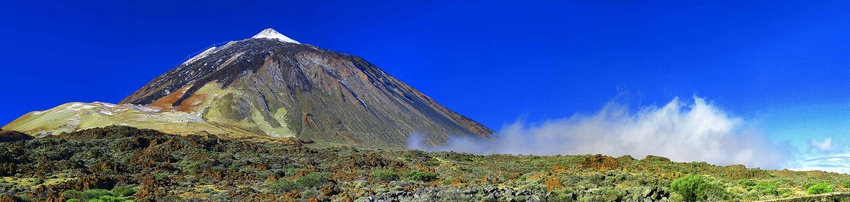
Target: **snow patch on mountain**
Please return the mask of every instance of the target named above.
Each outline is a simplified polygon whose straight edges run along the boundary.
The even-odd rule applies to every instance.
[[[211,47],[197,55],[189,59],[183,63],[181,64],[185,65],[188,65],[196,61],[209,55],[213,53],[217,50],[217,47],[213,46]]]
[[[301,43],[290,38],[282,34],[271,28],[267,28],[262,31],[256,35],[251,38],[263,38],[276,39],[283,42],[301,44]]]

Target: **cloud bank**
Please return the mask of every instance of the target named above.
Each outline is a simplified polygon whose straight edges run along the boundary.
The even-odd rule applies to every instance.
[[[824,155],[817,157],[807,159],[800,161],[794,163],[792,170],[817,170],[840,173],[848,173],[848,165],[850,165],[850,154],[835,154],[833,155]]]
[[[816,139],[810,139],[808,144],[799,144],[794,147],[794,161],[789,162],[789,169],[794,170],[817,170],[841,173],[850,173],[850,154],[846,145],[846,141],[840,138],[836,139],[832,137],[826,137],[823,141],[819,141]]]
[[[427,146],[423,143],[418,135],[411,135],[407,144],[408,148],[430,151],[453,151],[480,154],[528,154],[543,155],[566,154],[602,154],[614,156],[629,155],[639,158],[649,155],[657,155],[684,162],[699,161],[722,165],[743,164],[749,167],[780,168],[784,160],[784,152],[768,142],[761,133],[746,129],[746,122],[741,118],[729,116],[723,111],[707,103],[702,98],[694,97],[694,103],[687,105],[676,98],[662,107],[652,106],[645,107],[634,113],[629,112],[628,107],[614,103],[609,103],[594,115],[576,114],[569,118],[550,120],[537,124],[526,124],[519,122],[507,125],[488,139],[453,136],[445,145],[436,148]]]
[[[822,142],[820,142],[814,139],[812,139],[810,143],[813,146],[822,152],[830,151],[833,149],[832,144],[832,138],[827,138]]]

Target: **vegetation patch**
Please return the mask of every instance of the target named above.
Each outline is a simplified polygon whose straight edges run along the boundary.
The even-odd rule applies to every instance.
[[[405,178],[409,180],[427,182],[434,180],[437,176],[435,173],[418,171],[419,170],[412,170],[405,175]]]
[[[715,201],[719,199],[723,199],[725,194],[724,190],[722,188],[715,184],[705,180],[702,176],[696,175],[689,175],[684,177],[677,179],[671,184],[671,188],[675,191],[682,195],[686,201]]]
[[[391,169],[387,169],[389,170],[377,170],[373,171],[372,176],[383,181],[390,181],[397,180],[399,176],[398,175],[396,171]]]
[[[828,193],[830,193],[834,191],[833,187],[831,186],[827,183],[819,183],[808,187],[807,192],[807,194],[812,195]]]
[[[321,144],[287,144],[275,141],[235,140],[207,134],[182,136],[118,126],[114,126],[0,144],[0,176],[0,193],[15,193],[1,196],[15,200],[42,201],[210,201],[362,201],[370,200],[407,201],[414,197],[434,201],[655,201],[666,199],[673,201],[753,201],[797,197],[812,194],[847,191],[850,175],[815,171],[761,170],[738,165],[718,166],[698,162],[690,163],[673,162],[663,157],[649,156],[640,160],[627,156],[617,158],[600,155],[563,155],[549,156],[496,154],[492,155],[476,155],[452,152],[409,151],[387,148],[383,149]]]

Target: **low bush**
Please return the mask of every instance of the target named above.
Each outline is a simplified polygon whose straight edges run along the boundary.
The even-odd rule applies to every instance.
[[[802,185],[804,190],[808,190],[811,186],[818,184],[817,183],[809,181],[806,181],[805,183],[804,181]]]
[[[137,191],[131,187],[125,186],[117,186],[112,189],[112,193],[115,194],[119,196],[130,196],[134,195]]]
[[[603,199],[606,201],[620,201],[622,198],[623,200],[624,193],[623,193],[616,189],[606,189],[602,194]]]
[[[295,184],[297,187],[303,189],[315,187],[322,185],[328,181],[328,176],[324,173],[312,172],[295,180]]]
[[[775,196],[779,195],[778,188],[778,186],[773,182],[761,182],[756,185],[752,187],[748,188],[748,190],[755,190],[761,195],[771,195]]]
[[[702,176],[696,175],[689,175],[684,177],[677,179],[671,184],[671,188],[675,191],[682,195],[686,201],[695,201],[699,200],[704,201],[711,197],[721,196],[725,195],[724,190],[720,187],[716,185],[705,180]]]
[[[84,201],[88,201],[92,199],[96,199],[102,196],[109,196],[113,194],[110,191],[102,189],[89,189],[91,190],[86,190],[81,193],[80,196],[83,202]]]
[[[80,193],[79,194],[79,198],[70,199],[67,201],[72,201],[77,200],[75,201],[98,202],[132,202],[132,200],[125,199],[123,195],[117,195],[109,190],[101,189],[89,189],[91,190],[86,190]],[[74,192],[65,191],[66,196],[70,196],[74,194]],[[128,193],[126,189],[121,191]],[[136,192],[133,190],[133,194]],[[72,191],[74,190],[69,190]]]
[[[753,180],[751,179],[743,179],[739,181],[738,182],[739,185],[750,186],[754,186],[758,184]]]
[[[289,180],[284,179],[280,179],[275,182],[271,184],[269,188],[277,192],[289,192],[289,191],[297,189],[296,183]]]
[[[97,201],[104,202],[133,202],[130,200],[128,200],[122,197],[118,196],[104,195],[105,196],[101,196],[96,199],[89,200],[89,202],[99,202]]]
[[[155,175],[154,173],[155,181],[161,181],[165,179],[170,175],[166,173],[156,173]]]
[[[413,170],[406,174],[405,177],[409,180],[427,182],[434,180],[438,176],[434,173],[426,172],[419,171],[417,170]]]
[[[556,189],[549,192],[547,199],[550,201],[572,201],[573,199],[576,195],[575,195],[573,190],[569,188],[562,188],[560,189]]]
[[[385,181],[390,181],[398,179],[399,176],[398,175],[395,170],[390,169],[388,170],[377,170],[373,171],[372,176],[375,178]]]
[[[782,198],[786,198],[790,197],[794,195],[794,191],[791,190],[786,188],[783,188],[778,190],[778,196],[780,196]]]
[[[834,191],[833,187],[829,185],[830,184],[823,182],[825,183],[820,183],[810,186],[807,190],[807,194],[812,195],[827,193],[830,193]]]
[[[63,192],[63,196],[72,198],[75,197],[80,197],[78,196],[82,193],[76,190],[67,190]]]

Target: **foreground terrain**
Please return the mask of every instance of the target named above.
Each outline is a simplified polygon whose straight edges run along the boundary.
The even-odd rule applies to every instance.
[[[235,139],[203,134],[180,136],[122,126],[112,126],[0,144],[0,201],[321,201],[673,201],[694,200],[717,201],[751,201],[804,196],[814,189],[819,192],[847,191],[848,175],[815,171],[806,172],[763,170],[736,165],[722,167],[703,163],[677,163],[662,157],[648,156],[640,160],[627,156],[617,158],[599,155],[553,156],[514,155],[474,155],[461,153],[353,147],[341,145],[313,144],[308,140],[292,138],[260,139]]]

